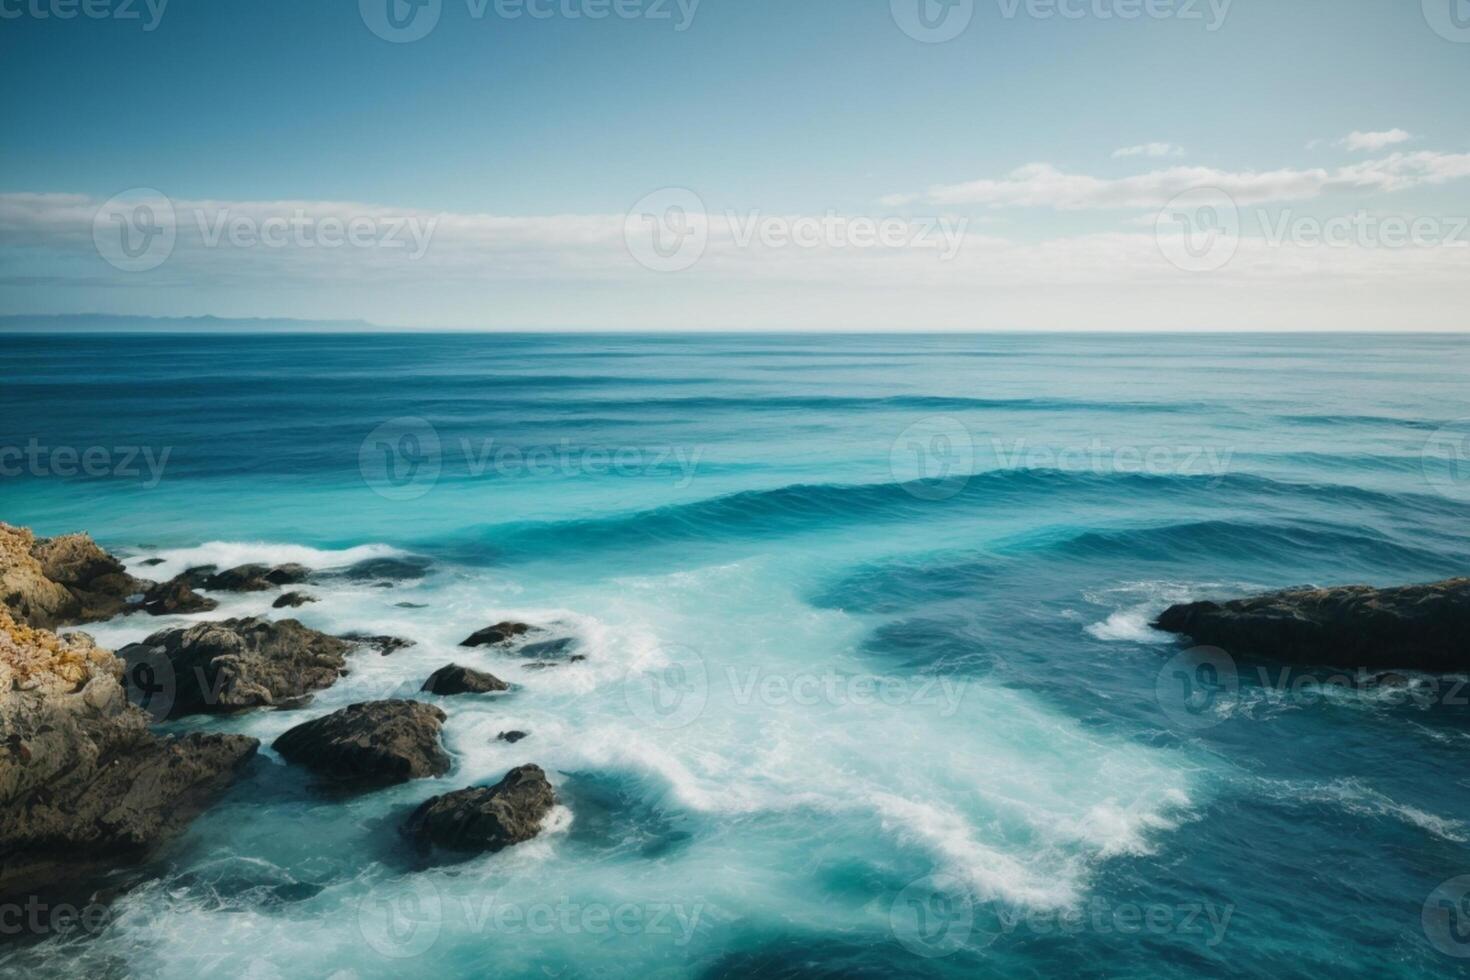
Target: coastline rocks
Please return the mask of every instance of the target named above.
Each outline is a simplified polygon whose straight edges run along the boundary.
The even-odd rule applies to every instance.
[[[248,592],[267,591],[276,587],[276,583],[272,582],[266,577],[271,571],[270,567],[259,564],[246,564],[209,575],[202,583],[200,587],[213,591]]]
[[[506,742],[510,744],[514,744],[528,737],[528,733],[521,731],[514,730],[510,731],[500,732],[497,737],[498,740]]]
[[[194,734],[163,739],[149,731],[149,715],[129,703],[120,684],[121,662],[80,633],[65,637],[25,626],[0,609],[0,813],[0,895],[29,894],[116,864],[139,860],[190,822],[236,775],[257,750],[257,741],[243,736]]]
[[[273,747],[289,762],[305,766],[331,782],[359,788],[374,788],[447,773],[451,760],[438,741],[442,724],[447,716],[438,707],[414,701],[392,700],[356,704],[290,729],[275,740]]]
[[[1470,577],[1429,584],[1381,589],[1364,586],[1289,590],[1221,603],[1201,602],[1171,607],[1158,618],[1156,628],[1237,653],[1259,655],[1300,664],[1454,672],[1470,669]]]
[[[502,692],[509,690],[509,685],[490,674],[451,663],[439,669],[432,674],[421,687],[421,691],[441,695],[452,695]]]
[[[311,569],[298,563],[286,563],[270,569],[264,576],[266,580],[274,585],[281,586],[305,583],[311,574]]]
[[[218,606],[217,601],[199,595],[189,586],[178,578],[165,583],[155,585],[144,594],[143,607],[146,612],[154,616],[212,611]]]
[[[298,608],[305,604],[314,603],[318,601],[315,597],[301,592],[289,592],[280,596],[271,604],[274,609],[291,608]]]
[[[538,627],[516,622],[503,622],[478,631],[463,641],[460,646],[470,648],[476,648],[484,646],[500,646],[508,644],[515,639],[528,633],[540,631]]]
[[[413,812],[403,827],[403,834],[421,843],[454,851],[491,852],[532,839],[540,832],[545,819],[557,802],[553,789],[540,766],[527,765],[512,770],[494,787],[474,787],[431,798]]]
[[[85,533],[38,540],[30,530],[0,523],[0,601],[22,622],[42,629],[106,619],[134,608],[133,599],[150,585],[127,574],[122,563],[102,550]]]
[[[129,683],[142,683],[133,667],[146,664],[148,691],[162,693],[166,702],[166,717],[175,718],[191,714],[227,712],[286,703],[332,685],[343,672],[349,643],[310,629],[293,619],[273,623],[259,618],[235,619],[158,631],[142,642],[122,648],[118,653],[129,665]]]

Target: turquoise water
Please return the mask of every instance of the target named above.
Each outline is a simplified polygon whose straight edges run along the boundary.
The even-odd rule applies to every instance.
[[[1470,713],[1449,687],[1407,700],[1358,683],[1293,686],[1242,662],[1236,689],[1199,711],[1170,686],[1176,643],[1146,626],[1170,602],[1306,583],[1401,583],[1465,574],[1470,563],[1470,346],[1458,337],[1174,336],[365,336],[2,337],[0,517],[50,534],[83,528],[156,578],[196,563],[299,560],[323,569],[404,551],[434,560],[429,576],[388,589],[342,581],[310,587],[323,601],[295,613],[310,626],[409,636],[419,645],[390,657],[355,654],[352,675],[306,710],[177,723],[271,738],[307,718],[368,697],[411,696],[432,670],[454,659],[520,685],[509,697],[443,699],[451,774],[347,800],[322,797],[267,749],[232,793],[156,859],[156,879],[124,895],[97,929],[10,947],[0,967],[158,975],[683,977],[798,976],[1459,976],[1470,947],[1422,925],[1441,883],[1470,872]],[[534,761],[547,769],[564,804],[538,841],[455,865],[424,866],[401,846],[395,828],[416,802]],[[589,660],[548,672],[456,644],[476,629],[508,617],[559,624]],[[182,618],[98,624],[98,639],[117,646]],[[272,613],[269,595],[227,596],[216,616]],[[532,733],[515,746],[495,739],[512,728]]]

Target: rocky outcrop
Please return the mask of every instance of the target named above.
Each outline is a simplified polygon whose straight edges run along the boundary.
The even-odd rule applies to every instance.
[[[403,833],[416,841],[454,851],[495,851],[532,839],[541,831],[545,819],[557,802],[553,789],[540,766],[527,765],[512,770],[494,787],[475,787],[431,798],[419,806],[404,825]]]
[[[1154,623],[1157,629],[1188,636],[1197,643],[1218,646],[1234,654],[1259,656],[1304,665],[1456,672],[1470,670],[1470,579],[1463,578],[1431,584],[1381,589],[1364,586],[1290,590],[1220,603],[1202,602],[1173,606]]]
[[[312,692],[331,686],[342,675],[350,643],[308,628],[293,619],[273,623],[258,617],[197,624],[191,627],[160,630],[142,642],[122,648],[118,654],[131,666],[147,666],[149,690],[171,700],[165,716],[174,718],[192,714],[226,712],[298,702]],[[130,684],[138,676],[130,669]]]
[[[149,715],[127,701],[121,682],[122,663],[81,633],[61,638],[47,631],[29,628],[0,608],[0,896],[41,893],[65,881],[142,858],[183,827],[227,786],[255,752],[258,742],[245,736],[193,734],[165,739],[149,732]]]
[[[150,614],[157,616],[161,615],[184,614],[213,611],[219,604],[213,599],[198,595],[189,585],[177,578],[168,582],[152,586],[144,595],[143,609]]]
[[[500,732],[497,737],[498,740],[506,742],[510,744],[515,744],[529,736],[527,732],[515,730]]]
[[[294,591],[283,594],[272,603],[272,607],[276,609],[289,608],[298,608],[304,605],[317,602],[316,598],[308,594]]]
[[[29,530],[0,523],[0,600],[17,620],[31,626],[50,629],[65,625],[103,620],[135,608],[134,600],[152,584],[128,576],[121,562],[104,552],[84,533],[37,540]]]
[[[432,674],[421,687],[421,691],[441,695],[453,695],[502,692],[509,690],[509,685],[491,674],[454,664],[450,664],[439,669]]]
[[[374,788],[447,773],[451,761],[440,743],[440,729],[447,715],[435,706],[413,701],[393,700],[356,704],[288,730],[272,744],[285,760],[305,766],[325,781],[352,788]]]
[[[486,646],[503,646],[508,645],[518,638],[532,632],[540,632],[539,628],[528,624],[516,622],[502,622],[476,632],[461,643],[461,647],[474,648]]]

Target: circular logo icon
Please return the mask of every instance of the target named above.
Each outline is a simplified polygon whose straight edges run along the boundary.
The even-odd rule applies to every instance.
[[[1436,431],[1425,444],[1421,459],[1422,470],[1429,485],[1442,495],[1458,501],[1470,502],[1470,417],[1453,421]]]
[[[916,955],[927,958],[945,957],[970,944],[976,921],[976,907],[970,893],[956,877],[945,874],[934,874],[913,882],[900,892],[890,907],[890,927],[894,936],[904,948]],[[981,945],[988,945],[996,936],[986,932],[979,937]]]
[[[442,464],[441,444],[436,429],[423,418],[403,417],[390,420],[377,427],[362,442],[359,452],[359,469],[365,483],[378,495],[390,500],[403,501],[416,499],[428,493],[438,481]]]
[[[364,23],[373,34],[386,41],[394,43],[408,43],[422,39],[436,27],[442,12],[442,0],[359,0],[359,12]]]
[[[1443,38],[1456,43],[1470,43],[1470,0],[1422,0],[1423,14],[1430,27]]]
[[[942,43],[955,39],[969,27],[975,12],[975,0],[890,0],[891,15],[898,26],[909,37],[924,43]]]
[[[1431,893],[1422,909],[1422,924],[1426,935],[1437,950],[1445,955],[1457,958],[1470,958],[1470,875],[1463,875],[1444,882]]]
[[[960,420],[947,416],[933,416],[921,420],[908,427],[895,439],[890,448],[890,472],[894,480],[902,485],[913,496],[927,500],[941,500],[953,497],[964,489],[973,473],[975,464],[974,442],[966,426]]]
[[[1241,220],[1239,210],[1233,198],[1223,190],[1212,187],[1200,187],[1180,194],[1169,201],[1155,218],[1155,238],[1161,253],[1172,264],[1185,272],[1214,272],[1226,266],[1234,257],[1239,247],[1241,236]]]
[[[177,680],[173,665],[162,649],[137,645],[133,649],[125,648],[124,686],[129,702],[147,712],[156,724],[168,719],[177,695]]]
[[[686,647],[665,647],[665,663],[654,667],[626,674],[623,681],[624,697],[633,715],[651,728],[668,731],[687,727],[701,715],[708,700],[708,674],[706,662],[699,653]]]
[[[157,268],[169,258],[176,244],[177,232],[176,212],[170,198],[153,188],[135,188],[112,197],[101,206],[93,218],[93,241],[98,254],[111,265],[124,272],[143,272]]]
[[[1212,647],[1198,647],[1181,652],[1170,659],[1159,672],[1156,681],[1156,700],[1169,719],[1181,727],[1200,730],[1220,724],[1224,719],[1221,709],[1233,705],[1239,698],[1239,677],[1234,659],[1224,650]]]
[[[625,245],[630,255],[642,266],[654,272],[680,272],[693,267],[703,256],[708,244],[709,232],[708,216],[702,198],[687,188],[664,188],[645,196],[633,206],[625,217],[624,232]]]
[[[383,956],[398,959],[420,956],[428,952],[437,940],[443,924],[443,900],[437,888],[431,881],[416,877],[381,884],[371,889],[359,902],[357,918],[359,932],[370,948]]]

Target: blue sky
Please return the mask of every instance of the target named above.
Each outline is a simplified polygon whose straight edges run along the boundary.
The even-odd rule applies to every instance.
[[[951,11],[930,0],[620,0],[627,16],[588,17],[613,0],[525,0],[549,17],[505,16],[495,0],[446,0],[423,39],[391,44],[369,30],[373,3],[258,0],[135,0],[125,16],[58,18],[67,0],[0,0],[0,75],[9,96],[0,172],[0,312],[365,318],[394,325],[472,327],[995,329],[1002,328],[1458,328],[1468,264],[1455,249],[1457,217],[1470,214],[1469,36],[1429,0],[1150,0],[1090,0],[959,0]],[[1196,186],[1223,187],[1238,212],[1240,246],[1223,268],[1180,268],[1159,245],[1156,215],[1172,196]],[[167,200],[180,230],[167,260],[153,269],[117,269],[85,233],[113,195],[142,188]],[[628,210],[665,187],[692,190],[707,239],[691,268],[648,268],[628,240]],[[298,212],[311,229],[327,215],[375,221],[374,244],[327,249],[300,238],[278,245],[209,236],[229,220],[261,223]],[[905,6],[923,3],[932,17],[968,15],[968,26],[943,44],[904,33]],[[1437,222],[1416,248],[1380,242],[1384,217]],[[911,220],[904,242],[870,249],[851,221]],[[1348,247],[1302,245],[1312,225],[1359,215]],[[817,245],[786,243],[803,216],[836,228]],[[393,226],[418,221],[425,248],[383,248]],[[1287,241],[1257,242],[1284,214],[1293,227]],[[127,0],[88,0],[107,13]],[[943,224],[964,244],[947,248]]]

